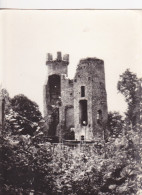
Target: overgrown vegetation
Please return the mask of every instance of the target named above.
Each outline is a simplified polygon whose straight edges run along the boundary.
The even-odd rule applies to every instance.
[[[142,92],[141,79],[138,79],[137,76],[128,70],[126,70],[120,77],[118,84],[118,89],[124,96],[128,105],[125,117],[123,117],[117,112],[110,112],[108,118],[108,138],[106,143],[100,141],[100,143],[90,146],[83,144],[78,147],[73,149],[61,144],[51,144],[45,141],[45,134],[43,126],[43,119],[36,103],[33,102],[23,95],[18,95],[11,99],[5,89],[1,93],[1,97],[5,98],[6,106],[5,129],[3,129],[0,135],[0,191],[0,195],[25,195],[32,191],[36,195],[40,194],[47,195],[118,195],[142,195],[142,167],[141,163],[142,155],[142,149],[141,145],[142,141],[141,135],[142,133],[141,104]]]

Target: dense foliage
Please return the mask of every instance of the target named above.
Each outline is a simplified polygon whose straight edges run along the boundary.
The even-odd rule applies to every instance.
[[[138,138],[139,138],[138,134],[134,133],[130,131],[124,136],[114,139],[111,138],[107,144],[102,143],[100,148],[96,145],[91,146],[83,145],[73,150],[67,147],[58,145],[54,151],[53,160],[52,167],[53,165],[53,175],[57,192],[62,194],[79,195],[86,195],[90,194],[94,195],[120,195],[120,194],[124,195],[128,194],[130,195],[134,195],[138,194],[141,189],[142,185],[141,180],[142,175],[141,156],[141,150],[139,146]]]
[[[127,195],[125,194],[136,195],[142,188],[142,184],[141,180],[142,176],[141,158],[140,154],[142,154],[138,143],[139,136],[131,131],[118,139],[110,139],[104,148],[104,143],[98,145],[88,146],[84,144],[79,147],[73,149],[61,144],[53,145],[46,143],[41,144],[33,141],[31,138],[23,136],[17,138],[18,140],[9,140],[3,139],[4,143],[0,150],[3,154],[3,158],[0,166],[4,172],[0,178],[2,186],[1,194],[8,195],[13,192],[17,191],[22,192],[22,190],[27,191],[34,190],[36,195],[40,192],[51,195],[53,194],[86,195],[90,194],[101,195]],[[20,138],[22,142],[19,142]]]
[[[23,95],[18,95],[11,99],[7,91],[4,88],[1,92],[1,98],[5,100],[5,127],[2,131],[0,135],[0,179],[1,189],[0,194],[14,194],[22,191],[34,189],[35,191],[41,188],[43,189],[44,182],[46,182],[46,188],[49,186],[48,191],[51,187],[49,182],[53,179],[48,179],[47,172],[49,175],[50,169],[47,162],[51,160],[51,156],[50,147],[46,144],[41,144],[44,142],[43,129],[43,125],[41,125],[42,117],[39,111],[37,104],[33,102],[27,98]],[[43,173],[46,173],[44,178]],[[40,181],[42,176],[42,182]]]
[[[11,98],[7,95],[8,97],[6,101],[6,107],[8,107],[7,111],[6,109],[5,123],[5,127],[7,131],[11,131],[15,134],[31,135],[35,132],[38,127],[39,122],[42,120],[42,116],[39,110],[38,105],[34,102],[28,99],[26,96],[22,95],[18,95],[13,98]],[[5,89],[4,91],[6,91]]]
[[[78,147],[70,147],[63,144],[51,144],[46,141],[44,129],[41,124],[42,117],[39,111],[37,104],[22,95],[15,96],[13,99],[9,98],[7,91],[3,90],[3,96],[6,100],[5,121],[5,129],[0,133],[0,182],[1,186],[0,191],[0,195],[28,195],[31,191],[36,195],[109,195],[142,195],[142,166],[141,162],[142,158],[142,148],[141,146],[142,140],[141,136],[142,132],[141,121],[139,115],[141,115],[141,110],[140,79],[137,79],[136,75],[127,70],[124,74],[120,76],[120,80],[118,83],[118,89],[125,97],[128,104],[128,109],[126,113],[126,117],[122,117],[118,112],[109,112],[108,119],[108,123],[107,127],[109,132],[109,137],[107,142],[99,141],[91,145],[83,144],[78,145]]]
[[[7,195],[11,194],[15,194],[16,191],[20,193],[24,190],[25,191],[34,190],[35,192],[40,191],[40,192],[44,191],[48,191],[50,195],[50,193],[53,187],[52,186],[51,169],[49,165],[48,167],[48,164],[51,160],[50,144],[43,144],[37,143],[33,144],[31,138],[30,140],[29,136],[25,136],[21,135],[20,137],[13,137],[6,137],[1,138],[0,156],[2,157],[0,161],[0,170],[2,170],[0,177],[1,189],[0,195],[1,194]]]
[[[117,112],[110,112],[109,111],[108,116],[107,128],[109,132],[109,138],[110,136],[113,137],[119,137],[117,136],[122,135],[123,132],[122,132],[124,124],[124,121],[122,116]]]

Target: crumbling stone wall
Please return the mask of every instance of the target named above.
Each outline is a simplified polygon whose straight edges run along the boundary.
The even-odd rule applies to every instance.
[[[48,132],[55,131],[55,129],[50,128],[53,124],[51,123],[55,123],[52,116],[56,108],[59,112],[58,116],[54,117],[58,119],[58,123],[56,126],[56,131],[54,134],[58,136],[62,140],[65,134],[69,132],[71,127],[74,127],[75,135],[75,139],[80,140],[82,135],[87,140],[92,140],[104,137],[104,132],[107,120],[107,99],[105,87],[105,81],[104,64],[103,60],[95,58],[89,58],[80,60],[79,64],[78,64],[75,76],[73,80],[70,80],[67,76],[68,72],[67,67],[69,63],[69,55],[67,54],[62,58],[61,52],[57,52],[57,59],[53,60],[52,55],[48,54],[46,65],[48,66],[48,77],[47,82],[44,87],[44,98],[45,118],[47,122],[47,128],[51,130]],[[50,77],[58,75],[60,78],[60,98],[55,92],[54,97],[51,102],[50,87],[58,87],[49,83]],[[53,91],[58,93],[58,89],[56,90],[51,90]]]
[[[46,65],[48,66],[48,77],[47,82],[44,87],[44,105],[45,111],[44,109],[45,119],[47,122],[47,128],[51,136],[55,135],[60,137],[60,139],[63,137],[66,130],[66,123],[68,127],[65,115],[66,106],[73,106],[73,82],[69,79],[67,77],[67,67],[69,63],[69,55],[67,54],[62,57],[61,52],[57,52],[57,57],[54,61],[51,54],[48,54]],[[52,77],[56,79],[58,76],[60,79],[60,87],[57,82],[56,86],[54,86],[56,82],[53,82],[51,79]],[[51,97],[51,90],[54,93]],[[55,123],[55,119],[60,122],[56,122],[56,125]],[[56,87],[56,90],[53,90],[54,87]],[[59,115],[55,110],[57,111],[58,110]],[[59,87],[60,89],[60,94],[59,91]],[[56,127],[56,132],[55,130]],[[53,131],[54,133],[51,132]]]
[[[70,128],[74,126],[74,110],[73,101],[74,97],[73,86],[73,80],[70,80],[70,79],[65,76],[67,75],[61,75],[61,99],[60,116],[60,121],[65,124],[64,126],[65,128],[63,130],[63,135],[65,135],[70,129]],[[67,115],[68,113],[68,117]]]

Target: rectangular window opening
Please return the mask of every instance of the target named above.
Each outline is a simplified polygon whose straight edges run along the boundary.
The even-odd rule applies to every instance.
[[[81,97],[85,97],[85,86],[81,86]]]

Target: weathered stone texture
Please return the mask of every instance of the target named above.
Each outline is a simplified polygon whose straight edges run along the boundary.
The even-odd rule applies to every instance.
[[[104,128],[106,123],[107,117],[107,109],[106,94],[105,87],[104,68],[103,61],[95,58],[87,58],[89,59],[81,60],[80,62],[77,69],[74,81],[74,95],[75,125],[75,130],[79,140],[80,135],[84,135],[87,139],[93,139],[101,137],[103,137]],[[88,122],[87,126],[82,126],[79,121],[79,101],[84,99],[84,100],[87,100],[87,108]],[[98,125],[97,118],[97,112],[100,110],[102,113],[102,119],[101,117],[100,122]],[[81,97],[80,90],[81,90],[81,86],[85,86],[85,97]]]
[[[65,107],[65,124],[67,132],[69,130],[70,130],[71,127],[74,127],[74,110],[73,106],[69,106]]]
[[[74,80],[74,111],[75,109],[74,115],[75,115],[74,119],[75,123],[75,134],[77,139],[81,139],[79,138],[83,135],[86,139],[90,139],[88,138],[92,137],[92,80],[92,75],[90,74],[91,70],[91,66],[88,66],[88,65],[84,63],[80,63],[77,68],[76,74]],[[82,100],[87,100],[87,116],[88,120],[87,122],[87,126],[85,126],[81,125],[80,120],[80,108],[79,101]],[[81,97],[81,86],[84,86],[85,88],[85,96],[83,97]]]
[[[48,64],[48,75],[59,74],[59,75],[63,74],[68,75],[67,68],[67,67],[69,63],[68,58],[69,60],[69,56],[68,55],[63,57],[64,60],[62,60],[62,57],[60,53],[58,51],[57,55],[57,59],[53,60],[52,61],[52,57],[51,54],[46,54],[48,55],[46,63],[47,66]]]
[[[67,79],[67,66],[69,62],[69,56],[64,54],[63,60],[60,52],[57,52],[57,60],[52,60],[51,54],[48,54],[48,59],[46,63],[48,66],[48,79],[47,83],[44,88],[44,95],[45,117],[47,120],[48,128],[50,129],[49,132],[54,131],[57,132],[53,134],[60,136],[60,140],[64,138],[64,134],[69,131],[71,127],[74,127],[75,135],[75,139],[80,140],[82,135],[87,140],[92,140],[104,137],[104,132],[106,124],[107,118],[107,100],[105,87],[105,83],[104,62],[96,58],[89,58],[80,60],[79,64],[78,64],[75,76],[73,80]],[[55,123],[52,116],[55,109],[59,109],[59,115],[54,118],[58,118],[58,124],[54,130],[53,129],[52,124],[50,127],[50,121]],[[57,74],[60,78],[60,86],[53,80],[57,79]],[[58,92],[60,87],[60,93]],[[52,127],[52,129],[49,128]]]

